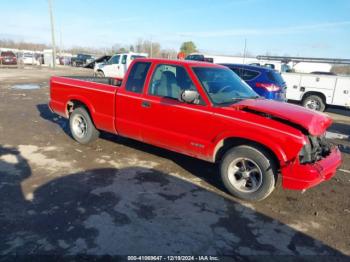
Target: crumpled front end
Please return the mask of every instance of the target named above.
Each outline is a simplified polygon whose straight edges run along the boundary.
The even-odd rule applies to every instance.
[[[298,190],[302,190],[310,188],[324,181],[331,179],[335,174],[337,169],[341,164],[341,154],[337,146],[335,146],[327,142],[324,136],[312,136],[308,136],[309,143],[305,144],[299,154],[298,158],[281,168],[282,177],[282,184],[284,188]]]

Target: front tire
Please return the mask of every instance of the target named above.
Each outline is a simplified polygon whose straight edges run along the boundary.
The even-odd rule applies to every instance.
[[[223,183],[228,191],[234,196],[244,200],[257,201],[261,201],[270,195],[274,189],[276,184],[277,172],[274,162],[270,156],[262,149],[244,145],[235,147],[229,150],[224,156],[221,163],[221,176]]]
[[[75,140],[81,144],[87,144],[97,139],[99,135],[99,132],[95,127],[93,123],[89,114],[86,109],[82,107],[79,107],[75,109],[74,110],[70,116],[69,120],[70,124],[70,130],[72,135]]]

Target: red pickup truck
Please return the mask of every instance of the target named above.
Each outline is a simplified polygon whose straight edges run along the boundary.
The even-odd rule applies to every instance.
[[[80,143],[85,144],[97,138],[100,130],[110,132],[211,162],[219,164],[222,181],[229,192],[239,198],[250,200],[263,200],[274,190],[278,179],[282,179],[282,186],[289,189],[302,190],[307,189],[331,178],[341,163],[341,155],[338,148],[325,141],[325,131],[333,122],[327,115],[309,110],[295,105],[262,99],[251,88],[229,69],[223,66],[203,62],[154,59],[136,59],[131,65],[124,79],[69,77],[52,77],[50,83],[50,107],[52,111],[68,119],[73,138]]]

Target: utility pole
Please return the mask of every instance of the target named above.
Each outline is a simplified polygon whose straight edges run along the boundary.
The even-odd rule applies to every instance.
[[[62,41],[62,32],[60,29],[60,50],[59,55],[62,56],[62,50],[63,46]]]
[[[151,38],[150,45],[150,58],[152,58],[153,54],[153,43],[152,34],[151,36],[150,40]]]
[[[55,39],[54,22],[52,7],[52,0],[48,0],[49,8],[49,12],[51,25],[51,29],[52,45],[52,55],[53,69],[55,69],[56,65],[56,50]]]

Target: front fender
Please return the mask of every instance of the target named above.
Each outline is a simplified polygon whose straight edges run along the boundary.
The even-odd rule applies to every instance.
[[[277,158],[282,166],[289,160],[289,158],[282,144],[278,143],[273,137],[264,135],[265,134],[257,133],[254,134],[241,132],[237,133],[226,132],[219,134],[215,139],[213,144],[215,145],[212,150],[209,154],[210,154],[214,163],[218,152],[224,145],[224,140],[231,139],[242,140],[242,142],[247,141],[254,143],[259,144],[267,148],[274,153]],[[298,143],[294,151],[298,152],[302,149],[302,144],[298,145]]]

